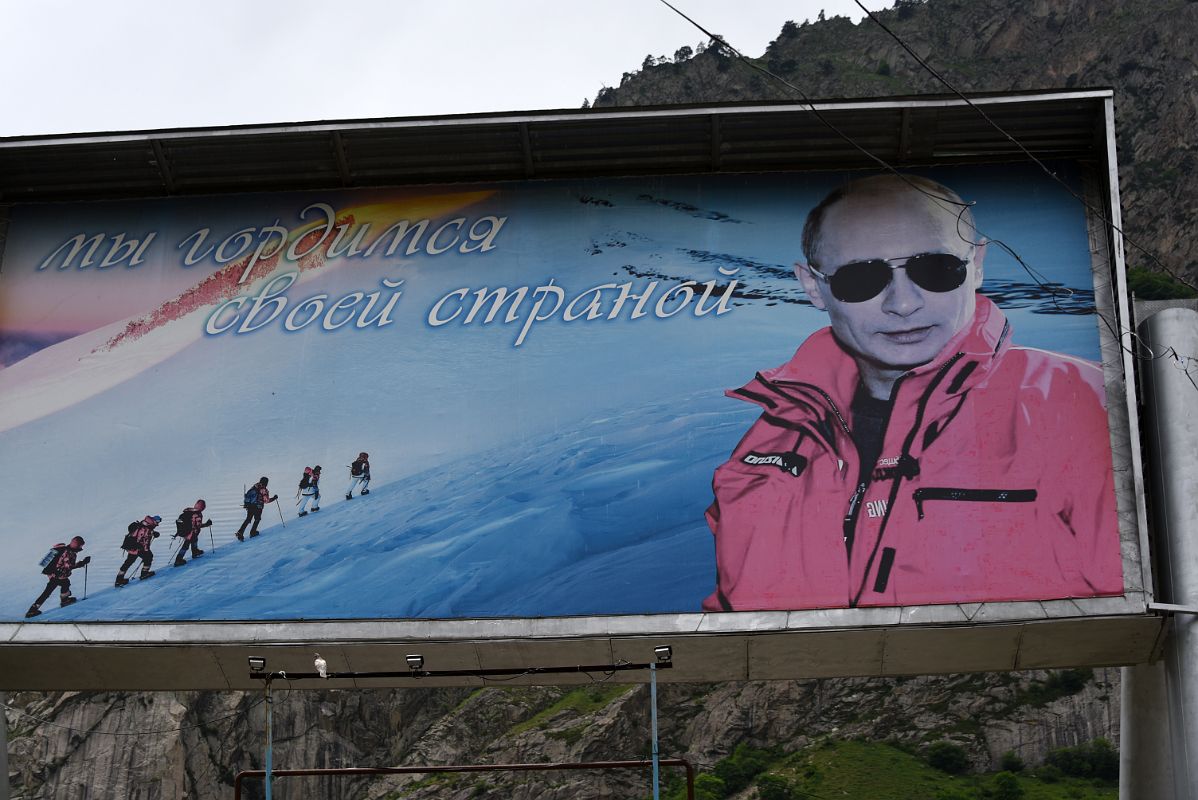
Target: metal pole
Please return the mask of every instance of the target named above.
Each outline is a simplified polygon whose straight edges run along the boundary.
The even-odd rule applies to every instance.
[[[653,800],[660,800],[660,782],[659,777],[660,764],[658,730],[657,699],[657,671],[655,662],[649,665],[651,684],[651,717],[652,739],[652,762]]]
[[[0,691],[0,745],[0,792],[0,800],[9,800],[8,761],[8,738],[6,709],[7,705],[7,694]]]
[[[1198,418],[1193,413],[1198,397],[1198,311],[1177,307],[1165,309],[1147,319],[1139,328],[1142,340],[1152,351],[1144,377],[1144,426],[1147,442],[1147,472],[1150,480],[1154,541],[1156,548],[1157,601],[1181,606],[1198,607]],[[1133,682],[1123,693],[1129,702],[1122,703],[1122,735],[1130,737],[1132,747],[1121,753],[1121,797],[1125,800],[1190,800],[1198,797],[1198,614],[1175,613],[1160,663],[1123,671]],[[1162,744],[1155,753],[1149,749]]]
[[[266,728],[265,778],[265,800],[272,800],[272,768],[273,764],[272,719],[272,712],[271,683],[268,678],[265,682]]]

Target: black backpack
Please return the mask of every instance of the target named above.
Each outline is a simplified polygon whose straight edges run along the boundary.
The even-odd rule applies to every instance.
[[[127,533],[121,545],[121,549],[129,551],[139,549],[140,545],[132,534],[141,526],[140,520],[129,523]]]
[[[191,532],[191,517],[192,509],[188,508],[183,510],[176,520],[176,536],[182,537]]]
[[[310,482],[310,473],[305,472],[299,484],[299,489],[302,490],[307,488],[311,485]]]

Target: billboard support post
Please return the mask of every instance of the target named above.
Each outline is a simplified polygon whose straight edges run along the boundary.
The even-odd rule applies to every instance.
[[[0,800],[9,800],[8,762],[7,707],[7,693],[0,691]]]
[[[273,759],[272,724],[272,713],[271,682],[269,678],[264,682],[264,687],[266,714],[266,738],[265,761],[265,800],[272,800],[272,763]]]
[[[657,703],[657,677],[656,662],[649,665],[650,675],[651,706],[652,750],[652,764],[653,800],[659,800],[659,749]]]
[[[1152,481],[1157,553],[1158,600],[1173,607],[1198,606],[1198,508],[1193,501],[1198,494],[1198,471],[1194,467],[1194,454],[1198,449],[1198,425],[1191,413],[1198,388],[1198,313],[1188,308],[1168,308],[1148,318],[1140,327],[1140,336],[1152,355],[1146,371],[1144,400],[1150,477]],[[1198,617],[1182,608],[1170,620],[1171,633],[1162,652],[1163,669],[1144,666],[1124,670],[1125,676],[1134,669],[1134,699],[1149,701],[1123,703],[1123,729],[1135,746],[1123,758],[1120,787],[1128,786],[1127,797],[1198,798],[1198,770],[1186,746],[1198,738]],[[1144,752],[1153,741],[1164,745],[1156,754]],[[1144,787],[1159,783],[1158,792],[1143,795]],[[1172,773],[1172,792],[1162,776]]]

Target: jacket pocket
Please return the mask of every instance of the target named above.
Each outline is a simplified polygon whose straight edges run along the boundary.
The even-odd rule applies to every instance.
[[[919,521],[925,518],[923,502],[933,500],[959,502],[1026,503],[1036,501],[1038,493],[1036,489],[975,489],[932,487],[925,487],[914,490],[913,496]]]

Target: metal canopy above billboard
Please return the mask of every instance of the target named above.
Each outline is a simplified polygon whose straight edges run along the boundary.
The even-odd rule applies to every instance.
[[[559,611],[471,618],[414,612],[323,616],[292,609],[261,620],[251,614],[114,622],[120,616],[0,623],[0,690],[252,688],[246,657],[266,657],[268,671],[309,672],[317,648],[335,673],[402,671],[405,655],[418,652],[431,672],[652,661],[654,646],[673,647],[673,667],[661,680],[698,681],[902,674],[1128,664],[1151,660],[1159,648],[1163,619],[1149,612],[1151,586],[1130,359],[1117,337],[1099,327],[1085,360],[1104,363],[1114,470],[1123,589],[1053,593],[1055,599],[957,603],[821,609],[821,603],[785,606],[796,610],[691,613]],[[345,204],[363,219],[411,199],[374,188],[480,183],[490,194],[533,197],[511,207],[541,209],[561,202],[540,181],[595,180],[668,176],[671,188],[696,175],[694,197],[716,198],[725,174],[809,172],[877,167],[877,162],[827,127],[811,109],[795,104],[766,104],[539,112],[0,139],[0,254],[6,279],[40,245],[65,241],[53,218],[65,207],[86,221],[89,201],[134,200],[136,208],[154,209],[156,200],[204,215],[224,204],[222,226],[254,204],[250,193],[321,190],[341,198],[369,188],[370,203]],[[1002,132],[957,97],[926,97],[817,102],[818,113],[879,159],[904,168],[1028,162],[1008,133],[1039,158],[1077,165],[1075,177],[1090,201],[1118,222],[1111,91],[1089,90],[973,97]],[[1098,214],[1077,223],[1085,282],[1093,281],[1093,308],[1128,319],[1120,250]],[[327,686],[484,684],[485,678],[334,681]],[[110,348],[167,322],[133,315],[134,322],[107,342]],[[18,223],[5,230],[5,210],[54,232],[18,240]],[[425,193],[454,210],[480,201],[459,191]],[[169,301],[189,312],[202,312],[197,285]],[[770,306],[797,302],[798,288],[771,286]],[[498,231],[504,205],[482,206],[491,225],[483,233]],[[773,184],[766,207],[793,189],[790,176]],[[138,243],[116,240],[111,250],[133,252]],[[470,239],[460,253],[480,250],[482,239]],[[768,280],[795,282],[785,268]],[[321,265],[296,265],[317,279]],[[545,682],[545,676],[515,677],[515,682]],[[578,675],[555,678],[559,683],[590,680]],[[673,210],[705,211],[678,202]],[[641,680],[634,672],[612,680]]]
[[[826,126],[812,109],[796,102],[708,106],[532,112],[53,136],[0,138],[0,203],[166,196],[231,192],[669,173],[741,172],[874,167],[878,164]],[[814,105],[819,114],[876,156],[896,166],[1024,158],[1018,146],[957,97],[923,96],[872,101],[820,101]],[[1040,158],[1066,157],[1101,162],[1106,156],[1103,128],[1104,102],[1113,96],[1108,89],[973,97],[992,120]]]
[[[407,654],[422,654],[426,671],[512,669],[502,684],[587,683],[597,680],[646,682],[645,674],[520,676],[521,670],[552,665],[640,663],[653,661],[656,646],[669,645],[673,652],[673,668],[658,675],[664,683],[928,674],[1123,665],[1154,660],[1160,649],[1164,618],[1138,613],[1139,602],[1105,601],[1112,615],[1077,617],[1071,603],[1035,603],[1038,619],[1002,620],[1003,610],[985,626],[962,621],[964,609],[944,606],[942,620],[921,622],[909,618],[908,609],[871,609],[868,627],[844,628],[851,617],[824,615],[834,626],[820,626],[820,612],[765,612],[724,615],[729,632],[710,631],[712,618],[699,615],[614,620],[551,619],[520,622],[495,620],[473,622],[241,624],[16,626],[0,624],[0,683],[6,690],[117,690],[254,689],[261,683],[250,677],[249,656],[265,657],[267,670],[310,674],[316,649],[334,672],[404,671]],[[367,688],[489,684],[485,677],[335,680],[297,682],[294,688]]]

